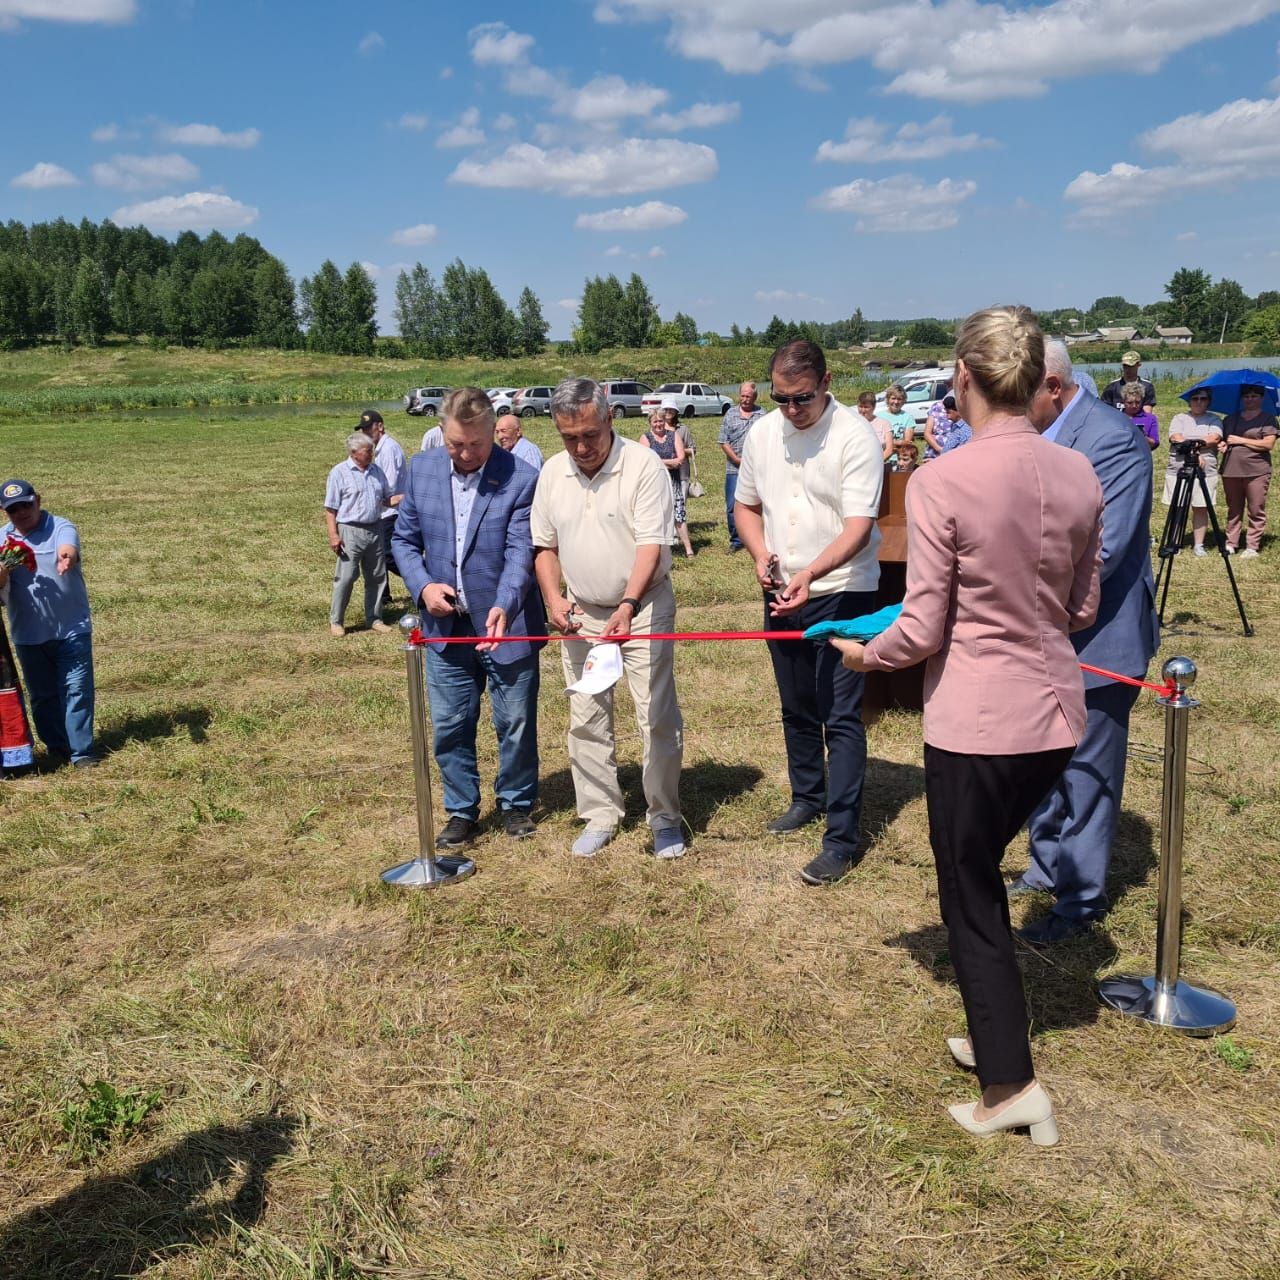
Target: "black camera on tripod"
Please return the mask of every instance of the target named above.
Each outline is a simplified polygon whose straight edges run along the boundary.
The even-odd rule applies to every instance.
[[[1205,450],[1217,446],[1209,446],[1207,441],[1197,438],[1192,438],[1170,444],[1170,457],[1185,465],[1189,463],[1198,465],[1200,457]]]

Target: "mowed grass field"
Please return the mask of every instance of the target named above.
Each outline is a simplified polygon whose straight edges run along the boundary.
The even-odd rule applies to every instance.
[[[350,414],[224,419],[207,415],[13,419],[0,428],[0,471],[27,476],[81,530],[95,623],[101,768],[28,777],[0,788],[0,1276],[9,1277],[885,1277],[1259,1277],[1280,1275],[1280,811],[1276,782],[1280,542],[1236,569],[1257,636],[1242,638],[1220,559],[1177,559],[1162,657],[1185,652],[1200,665],[1188,782],[1184,974],[1237,1000],[1241,1021],[1229,1039],[1188,1040],[1101,1011],[1093,988],[1099,973],[1153,968],[1163,714],[1145,693],[1134,716],[1129,788],[1113,864],[1115,911],[1092,935],[1041,954],[1021,948],[1038,1069],[1057,1102],[1063,1143],[1043,1151],[1016,1135],[975,1142],[948,1120],[943,1104],[975,1095],[942,1043],[964,1025],[937,907],[926,825],[918,717],[896,713],[870,729],[863,865],[831,890],[804,888],[794,873],[819,847],[818,831],[770,839],[762,827],[789,800],[776,694],[763,645],[730,643],[681,647],[676,668],[687,731],[683,795],[693,840],[683,861],[659,864],[649,856],[629,699],[619,693],[620,763],[632,806],[624,833],[593,862],[567,854],[576,828],[565,747],[566,701],[556,653],[543,657],[541,802],[537,837],[514,845],[492,830],[474,848],[479,874],[433,895],[386,889],[377,874],[416,851],[403,653],[396,637],[326,633],[332,561],[319,513],[326,471],[342,455]],[[696,423],[707,496],[690,504],[698,559],[674,566],[684,628],[755,628],[760,611],[749,562],[725,550],[714,420]],[[98,1079],[152,1103],[78,1111]],[[495,754],[488,723],[481,730],[483,786],[491,787]],[[389,428],[412,449],[424,424],[394,420]],[[529,433],[547,451],[554,433],[544,418]]]

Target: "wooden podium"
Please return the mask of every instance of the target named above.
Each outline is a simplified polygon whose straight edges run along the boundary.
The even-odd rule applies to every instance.
[[[877,523],[882,539],[879,551],[880,577],[875,609],[902,602],[905,594],[907,535],[905,507],[905,490],[914,473],[893,472],[886,466],[881,502]],[[887,709],[922,710],[924,663],[901,670],[892,672],[868,672],[865,677],[863,717],[865,723],[871,724]]]

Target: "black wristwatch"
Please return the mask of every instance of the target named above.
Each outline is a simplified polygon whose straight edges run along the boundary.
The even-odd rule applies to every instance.
[[[641,603],[638,599],[631,597],[627,597],[620,600],[620,605],[628,605],[632,608],[633,616],[637,615],[641,609]]]

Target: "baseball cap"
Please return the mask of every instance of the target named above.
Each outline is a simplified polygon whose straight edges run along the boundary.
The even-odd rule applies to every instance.
[[[380,412],[375,409],[367,409],[361,414],[357,429],[363,430],[373,426],[383,424],[383,418]]]
[[[33,500],[36,495],[32,486],[24,480],[18,479],[9,479],[0,488],[0,506],[6,510],[21,503]]]
[[[1124,353],[1121,358],[1121,364],[1124,366],[1138,366],[1141,362],[1141,356],[1137,351],[1129,350]]]

